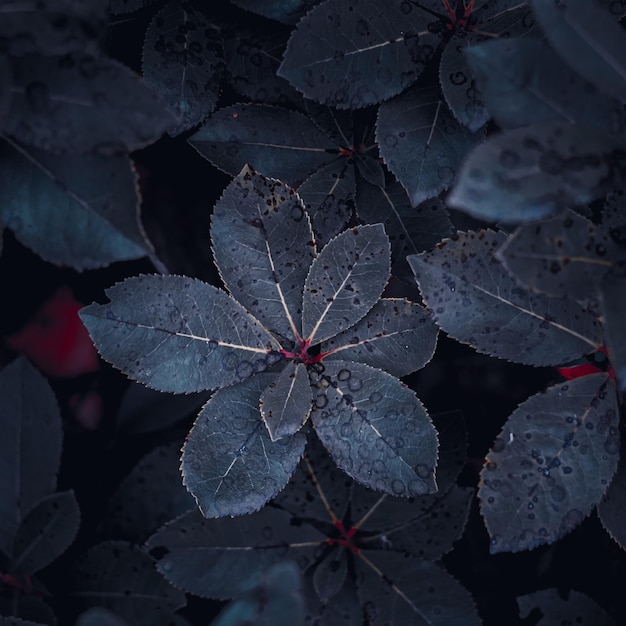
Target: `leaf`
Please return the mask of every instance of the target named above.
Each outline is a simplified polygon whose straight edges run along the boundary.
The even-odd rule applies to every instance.
[[[36,53],[47,55],[60,55],[80,51],[96,52],[98,48],[97,34],[104,25],[105,13],[103,3],[99,2],[82,3],[70,0],[4,0],[0,9],[0,46],[4,53],[14,56]]]
[[[594,601],[586,595],[574,590],[569,590],[564,598],[557,589],[545,589],[516,598],[522,618],[527,617],[537,607],[541,612],[541,619],[536,622],[537,626],[550,626],[554,624],[565,624],[586,623],[601,626],[616,626],[616,622]]]
[[[17,575],[30,575],[44,568],[58,558],[73,542],[78,532],[80,524],[80,510],[73,491],[66,491],[46,496],[35,505],[25,516],[17,530],[13,543],[11,573]]]
[[[336,360],[345,361],[354,361],[382,369],[396,377],[401,377],[418,370],[428,363],[434,353],[438,330],[421,305],[401,299],[381,299],[357,324],[335,336],[322,344],[321,350],[325,355],[325,362]]]
[[[153,552],[166,550],[156,567],[174,585],[196,595],[218,599],[230,599],[248,591],[259,584],[264,573],[274,564],[284,559],[295,559],[297,563],[309,563],[315,548],[324,542],[324,536],[308,524],[292,525],[290,514],[274,508],[266,507],[258,512],[226,521],[206,519],[197,510],[189,513],[168,524],[149,539],[146,546]]]
[[[447,199],[447,205],[463,210],[474,217],[491,221],[520,222],[545,218],[568,206],[584,204],[602,196],[612,187],[620,186],[625,170],[618,138],[610,138],[585,127],[559,122],[543,122],[497,134],[477,147],[470,153],[461,170],[458,182]]]
[[[216,264],[226,287],[239,302],[268,328],[292,340],[299,338],[302,303],[302,292],[309,267],[315,257],[315,245],[309,220],[302,203],[294,190],[281,182],[266,178],[246,166],[229,185],[216,205],[211,224],[211,238]]]
[[[600,286],[600,292],[606,339],[608,345],[611,364],[616,374],[620,390],[626,390],[626,336],[623,322],[626,303],[626,264],[623,260],[613,268],[603,279]]]
[[[209,397],[208,392],[200,392],[195,394],[175,395],[153,390],[138,383],[131,383],[122,398],[116,418],[117,431],[126,434],[141,434],[153,432],[172,426],[192,413],[197,414],[198,410],[205,404]]]
[[[597,507],[597,511],[601,524],[611,537],[623,550],[626,548],[626,457],[622,452],[619,459],[617,470],[606,492]]]
[[[496,258],[501,261],[509,272],[532,291],[581,300],[597,294],[602,278],[613,264],[612,260],[619,254],[619,250],[607,232],[570,210],[550,219],[519,226],[496,253]]]
[[[56,617],[50,606],[39,597],[33,594],[20,593],[18,600],[17,607],[12,603],[12,598],[0,597],[0,609],[4,615],[12,614],[11,617],[4,617],[0,616],[0,626],[56,626],[57,622]]]
[[[245,28],[239,22],[222,26],[223,45],[226,64],[226,76],[235,91],[254,102],[274,104],[286,106],[290,103],[296,103],[302,99],[299,93],[284,79],[276,75],[286,43],[283,37],[267,29],[267,24],[263,23]]]
[[[273,565],[265,574],[257,587],[249,591],[242,597],[229,604],[210,625],[213,626],[246,626],[252,624],[256,626],[298,626],[304,624],[305,605],[301,589],[301,574],[296,564],[290,561],[284,561]]]
[[[456,181],[456,173],[467,154],[482,137],[474,135],[458,123],[449,112],[445,102],[435,88],[410,90],[382,105],[379,110],[376,129],[376,139],[384,162],[408,192],[411,203],[415,206],[448,188]]]
[[[574,68],[576,72],[605,92],[626,102],[626,37],[620,24],[604,9],[587,0],[570,0],[566,3],[555,4],[554,0],[533,0],[533,7],[536,18],[550,44],[562,58]]]
[[[154,626],[178,608],[185,605],[185,597],[182,592],[171,587],[154,568],[154,562],[142,549],[122,541],[110,541],[96,545],[79,557],[75,565],[73,574],[74,584],[72,596],[75,602],[85,609],[97,606],[108,609],[135,626]]]
[[[484,102],[496,122],[502,129],[519,127],[542,121],[557,121],[583,124],[611,135],[624,135],[626,131],[626,116],[619,102],[601,93],[560,59],[544,41],[524,39],[490,41],[467,49],[466,53],[468,62],[478,82]]]
[[[362,609],[359,604],[354,584],[345,585],[340,591],[324,603],[320,600],[311,583],[305,585],[307,611],[306,624],[310,622],[318,626],[363,626],[363,620]]]
[[[321,168],[309,177],[299,186],[297,190],[307,210],[315,236],[315,240],[318,247],[322,247],[343,230],[353,213],[357,186],[355,178],[355,169],[348,159],[341,159],[332,162]]]
[[[437,460],[437,439],[436,432],[424,407],[412,391],[393,376],[360,363],[344,362],[327,362],[319,374],[312,379],[313,399],[312,422],[320,439],[339,467],[360,483],[375,490],[403,497],[429,494],[436,490],[434,471]]]
[[[62,441],[62,429],[61,418],[55,396],[46,380],[23,356],[0,370],[0,396],[4,408],[0,413],[0,458],[3,462],[0,474],[0,550],[9,556],[14,536],[23,518],[40,500],[56,491],[56,479],[60,461]]]
[[[101,607],[96,607],[89,610],[80,615],[76,623],[76,626],[129,626],[128,623],[123,620],[113,613]]]
[[[356,201],[359,217],[367,223],[383,222],[391,243],[392,273],[396,276],[403,277],[408,276],[412,279],[413,275],[406,259],[407,255],[421,252],[431,248],[442,239],[451,235],[453,230],[447,210],[439,199],[433,198],[413,207],[404,189],[400,183],[394,181],[384,188],[376,187],[362,181],[359,185]]]
[[[479,41],[479,37],[463,32],[455,34],[446,46],[441,56],[439,71],[439,78],[443,94],[447,103],[456,119],[471,131],[476,132],[489,120],[491,109],[488,113],[483,102],[483,96],[477,85],[473,72],[465,56]]]
[[[12,106],[5,122],[6,132],[21,143],[60,154],[75,153],[91,153],[102,155],[124,153],[141,148],[155,141],[170,127],[174,119],[154,93],[128,68],[110,59],[80,52],[60,57],[48,57],[29,55],[13,59],[14,82]]]
[[[237,175],[246,163],[264,175],[277,178],[288,184],[295,185],[323,166],[336,158],[333,153],[334,145],[307,117],[297,112],[261,104],[239,104],[223,108],[215,112],[207,121],[188,141],[199,153],[220,169],[233,176]]]
[[[319,2],[319,0],[290,0],[286,2],[283,0],[230,0],[237,6],[241,8],[263,16],[267,18],[291,24],[296,23],[308,10]]]
[[[478,626],[481,622],[470,594],[449,574],[434,564],[411,557],[400,559],[394,553],[379,552],[369,552],[367,557],[356,561],[357,575],[357,591],[367,619],[375,626],[386,624],[393,626],[412,624],[416,626]]]
[[[0,616],[0,626],[45,626],[40,623],[36,623],[32,621],[26,621],[19,618],[13,617],[8,617]]]
[[[272,442],[293,435],[299,431],[306,421],[311,410],[312,394],[307,369],[304,364],[291,361],[280,374],[262,393],[260,399],[260,408],[262,417],[270,435]]]
[[[354,157],[354,162],[357,170],[361,177],[371,184],[381,187],[384,187],[385,183],[385,173],[378,159],[369,155],[357,152]]]
[[[486,230],[477,232],[459,233],[451,239],[443,241],[434,251],[408,257],[422,295],[436,322],[448,335],[471,346],[480,352],[515,362],[538,366],[545,365],[560,365],[598,349],[602,342],[602,331],[598,320],[574,301],[565,301],[539,294],[534,294],[518,285],[492,254],[507,240],[503,233]]]
[[[109,537],[131,541],[139,544],[166,522],[196,507],[195,502],[183,485],[180,470],[180,443],[174,442],[156,448],[142,458],[124,479],[111,499],[99,528],[100,534]]]
[[[60,159],[55,155],[30,147],[22,146],[6,138],[0,145],[0,155],[3,165],[0,175],[0,194],[6,199],[0,211],[3,220],[21,242],[47,261],[60,265],[69,265],[80,271],[105,266],[113,262],[143,257],[152,250],[139,221],[139,201],[136,178],[130,159],[125,156],[67,155]]]
[[[192,4],[183,0],[174,0],[165,6],[153,16],[147,30],[143,50],[142,66],[144,78],[172,109],[179,121],[169,129],[170,134],[176,135],[200,123],[215,109],[219,95],[224,64],[222,57],[222,44],[219,30],[208,21],[201,11],[197,11]]]
[[[318,597],[323,603],[327,603],[331,598],[341,591],[345,583],[348,572],[347,551],[337,547],[333,547],[320,562],[315,569],[313,576],[313,585]]]
[[[304,451],[306,436],[301,433],[273,442],[259,415],[259,397],[273,379],[270,375],[258,375],[240,384],[216,392],[200,413],[184,445],[181,466],[184,484],[194,496],[205,517],[216,517],[240,515],[256,511],[283,489],[296,467]]]
[[[390,267],[390,245],[382,224],[356,227],[340,234],[327,244],[312,264],[305,282],[302,312],[302,332],[309,344],[315,345],[335,335],[359,321],[377,302],[389,277]]]
[[[0,129],[4,129],[4,119],[10,109],[11,105],[13,90],[13,76],[12,67],[8,57],[2,56],[0,59]]]
[[[533,396],[521,404],[510,417],[491,448],[482,471],[479,492],[482,513],[491,539],[490,552],[516,552],[558,540],[579,524],[600,500],[616,470],[619,450],[618,415],[614,383],[603,386],[607,378],[605,374],[595,374],[550,387],[546,392]]]
[[[116,15],[135,11],[148,6],[155,2],[155,0],[108,0],[109,10],[113,15]]]
[[[418,78],[439,43],[439,37],[430,33],[427,26],[436,20],[429,14],[410,3],[391,0],[383,5],[372,0],[352,0],[348,4],[342,0],[327,0],[313,9],[299,21],[290,39],[278,74],[286,79],[307,97],[323,104],[343,109],[355,109],[378,103],[401,92]]]
[[[176,393],[188,393],[230,385],[243,380],[273,364],[279,357],[272,352],[280,347],[269,333],[230,296],[200,280],[177,276],[145,276],[130,277],[105,291],[111,302],[105,305],[93,304],[80,310],[80,316],[102,356],[134,379],[155,389]]]

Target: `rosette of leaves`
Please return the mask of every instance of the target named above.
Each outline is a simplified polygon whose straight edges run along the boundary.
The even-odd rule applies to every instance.
[[[430,252],[408,257],[423,296],[438,325],[453,337],[488,355],[534,366],[561,366],[592,353],[603,351],[603,327],[598,317],[583,304],[605,285],[602,276],[610,269],[601,259],[621,258],[607,233],[571,211],[557,219],[521,226],[509,237],[501,232],[486,231],[459,233]],[[494,443],[482,471],[479,494],[493,552],[524,550],[559,539],[582,521],[602,499],[616,471],[620,447],[618,406],[613,371],[604,374],[597,368],[581,370],[560,370],[573,380],[553,386],[523,402],[509,418]],[[626,291],[619,284],[607,297],[617,311]],[[607,326],[613,315],[609,305],[605,319]]]
[[[7,623],[21,623],[18,618],[56,624],[54,613],[42,597],[50,595],[35,575],[59,558],[72,545],[80,525],[80,511],[73,490],[57,492],[57,475],[60,463],[63,434],[61,416],[54,393],[45,379],[25,358],[21,357],[0,371],[0,396],[3,408],[0,414],[0,428],[3,434],[0,440],[0,457],[3,463],[0,475],[0,615],[6,616]]]
[[[159,560],[156,568],[174,585],[202,597],[225,599],[244,593],[258,584],[266,570],[283,559],[294,560],[303,572],[308,622],[328,626],[340,624],[360,625],[364,623],[398,625],[420,623],[467,626],[480,623],[471,596],[454,578],[434,562],[450,550],[461,534],[474,490],[456,486],[456,478],[466,459],[466,442],[463,424],[458,414],[443,414],[435,419],[442,441],[439,476],[440,488],[436,494],[405,499],[374,492],[359,485],[340,472],[319,442],[312,440],[290,484],[271,505],[252,515],[226,521],[203,518],[196,510],[168,523],[148,540],[147,547]]]
[[[420,305],[401,299],[380,298],[390,273],[390,245],[382,225],[361,226],[341,233],[318,252],[304,204],[292,188],[245,167],[217,202],[210,229],[215,260],[228,293],[200,281],[180,276],[142,276],[130,278],[106,291],[111,303],[90,305],[80,314],[102,356],[134,379],[158,390],[181,393],[219,388],[200,413],[183,449],[182,468],[184,482],[207,518],[255,512],[286,485],[304,451],[308,420],[339,467],[363,485],[394,495],[410,497],[435,491],[434,471],[437,458],[437,436],[426,410],[413,392],[397,379],[424,366],[434,352],[437,330]]]

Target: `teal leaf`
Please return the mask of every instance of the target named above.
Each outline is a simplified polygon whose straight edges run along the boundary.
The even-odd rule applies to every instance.
[[[300,20],[292,34],[278,72],[307,97],[323,104],[343,109],[355,109],[378,103],[400,93],[418,78],[439,43],[439,37],[429,32],[428,25],[437,21],[433,16],[408,2],[391,0],[383,5],[372,0],[359,0],[349,3],[339,0],[326,0]]]
[[[614,383],[605,384],[606,374],[594,374],[556,385],[522,403],[509,418],[493,444],[481,473],[479,492],[482,513],[491,539],[490,552],[517,552],[558,540],[579,524],[601,500],[616,470],[619,454],[618,409]]]
[[[24,516],[14,538],[12,549],[12,559],[11,572],[16,575],[30,575],[44,568],[58,558],[72,543],[76,537],[80,524],[80,511],[73,491],[65,491],[44,497]]]
[[[184,445],[181,466],[184,484],[195,498],[203,514],[207,517],[215,517],[240,515],[256,511],[282,490],[293,473],[304,451],[306,437],[302,432],[273,442],[259,414],[259,401],[262,391],[268,387],[273,378],[269,375],[258,375],[242,383],[216,392],[200,413]]]
[[[76,626],[129,626],[128,623],[110,611],[101,607],[96,607],[86,611],[80,615],[76,623]]]
[[[305,116],[300,113],[273,106],[258,104],[237,104],[217,110],[193,136],[188,140],[196,150],[218,168],[231,175],[236,176],[246,163],[264,175],[277,178],[290,185],[296,185],[318,169],[335,159],[336,145]]]
[[[574,300],[565,301],[540,294],[534,294],[519,285],[493,256],[495,251],[505,243],[506,236],[502,233],[486,230],[477,232],[459,233],[452,238],[441,243],[434,251],[408,257],[426,306],[432,311],[435,322],[450,336],[473,347],[480,352],[515,362],[538,366],[563,364],[596,350],[602,345],[602,329],[597,319]]]
[[[215,260],[225,285],[235,299],[239,302],[269,329],[294,341],[300,336],[300,322],[302,307],[302,293],[307,274],[316,252],[310,223],[302,202],[293,189],[278,181],[266,178],[246,166],[228,186],[216,204],[211,224],[211,238]]]
[[[436,432],[425,409],[413,392],[396,378],[384,372],[360,363],[338,361],[325,363],[319,374],[312,374],[313,400],[312,421],[318,436],[340,469],[365,486],[393,495],[407,497],[431,493],[437,490],[434,477],[438,446]]]
[[[378,114],[376,130],[376,139],[384,162],[406,190],[413,205],[417,205],[447,189],[455,182],[458,170],[467,154],[483,137],[479,134],[473,134],[453,117],[438,89],[428,88],[424,89],[412,89],[381,105]]]
[[[129,68],[107,57],[90,55],[82,51],[59,57],[48,57],[37,55],[27,55],[13,59],[14,84],[12,103],[5,125],[6,132],[19,142],[56,153],[92,153],[103,155],[124,153],[141,148],[155,141],[171,126],[175,119],[160,100]]]
[[[360,362],[385,371],[397,377],[401,377],[420,369],[429,362],[434,353],[438,330],[421,305],[402,299],[381,299],[357,324],[326,341],[321,346],[321,350],[325,355],[325,362],[337,360]]]
[[[266,368],[279,358],[273,351],[280,349],[279,344],[242,306],[224,292],[199,280],[177,276],[148,275],[129,278],[105,291],[111,302],[104,305],[94,303],[81,310],[80,315],[102,356],[134,379],[155,389],[176,393],[186,393],[221,387],[239,382]]]
[[[62,441],[62,422],[56,399],[47,381],[23,356],[0,370],[0,396],[4,408],[0,413],[0,457],[2,464],[0,475],[0,551],[10,556],[14,536],[26,514],[41,500],[56,491],[56,480],[60,462]]]
[[[145,79],[171,108],[178,120],[169,131],[174,136],[200,123],[215,109],[220,92],[221,82],[224,66],[221,37],[218,28],[212,25],[201,11],[196,10],[192,4],[183,0],[174,0],[155,13],[147,29],[143,50],[142,66]]]
[[[304,364],[291,361],[279,375],[262,393],[260,399],[261,414],[272,440],[276,441],[284,437],[291,436],[298,432],[308,418],[311,409],[312,395],[307,369]]]
[[[359,321],[379,299],[389,277],[390,269],[390,245],[382,224],[356,227],[342,233],[329,242],[312,264],[305,283],[302,312],[302,335],[312,346],[335,335]]]
[[[448,206],[462,210],[477,218],[490,221],[521,222],[549,217],[568,206],[583,204],[601,197],[614,186],[619,186],[626,173],[621,141],[588,128],[563,122],[541,122],[495,135],[472,151],[463,165],[458,182],[447,199]]]
[[[153,248],[146,238],[139,220],[139,201],[136,178],[130,159],[125,156],[67,155],[60,160],[58,156],[27,146],[23,146],[7,138],[0,145],[0,154],[3,164],[0,174],[0,193],[6,199],[0,210],[2,220],[22,243],[30,248],[45,260],[58,265],[68,265],[80,271],[105,266],[113,262],[138,258],[150,253]]]
[[[123,541],[108,541],[96,545],[80,556],[74,566],[73,574],[74,586],[70,598],[81,608],[101,607],[109,610],[135,626],[152,626],[158,624],[177,609],[185,605],[184,593],[170,586],[155,569],[153,559],[139,547]]]
[[[188,592],[205,598],[230,599],[246,592],[258,585],[266,571],[274,564],[285,559],[307,562],[312,558],[316,547],[325,543],[325,536],[306,523],[296,525],[291,523],[292,516],[288,513],[271,507],[266,507],[258,512],[226,521],[203,518],[199,511],[193,511],[166,525],[148,540],[147,547],[152,553],[167,551],[157,564],[158,571],[174,585]]]
[[[614,96],[626,103],[626,37],[622,27],[608,11],[587,0],[570,0],[566,3],[557,4],[552,0],[533,0],[532,4],[536,18],[550,44],[563,59],[574,68],[576,72],[606,93]]]

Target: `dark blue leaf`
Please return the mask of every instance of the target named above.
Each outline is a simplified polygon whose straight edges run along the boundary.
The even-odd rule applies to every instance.
[[[574,300],[566,301],[531,292],[519,286],[493,255],[506,239],[505,234],[488,231],[461,233],[451,239],[443,242],[434,251],[408,257],[426,305],[430,308],[437,323],[447,334],[483,353],[516,362],[534,365],[560,365],[598,349],[602,342],[602,329],[597,319]]]
[[[304,622],[305,606],[301,588],[301,574],[296,564],[289,561],[285,561],[272,566],[265,574],[257,586],[227,606],[211,624],[211,626],[248,626],[252,624],[256,626],[302,626]]]
[[[622,549],[626,549],[626,456],[621,452],[617,470],[611,482],[607,491],[600,502],[597,507],[597,513],[602,524],[613,540],[617,542]]]
[[[516,552],[558,540],[579,524],[599,502],[616,470],[620,448],[616,391],[612,382],[605,386],[606,374],[594,374],[556,385],[528,399],[515,410],[496,439],[482,469],[479,493],[482,514],[491,538],[490,552]]]
[[[570,589],[564,598],[560,590],[554,589],[544,589],[517,598],[521,618],[526,618],[531,614],[536,615],[536,608],[540,611],[541,617],[539,621],[535,622],[536,626],[551,626],[555,624],[568,624],[585,623],[597,626],[617,626],[615,621],[593,600],[583,593]]]
[[[121,541],[110,541],[96,545],[80,556],[74,567],[73,575],[74,583],[72,597],[76,604],[85,609],[97,606],[110,610],[134,626],[157,626],[176,609],[185,605],[184,593],[170,586],[159,574],[154,567],[154,561],[140,548],[129,543]]]
[[[354,209],[356,189],[355,168],[347,159],[339,159],[321,168],[304,181],[297,189],[299,195],[302,199],[309,214],[317,245],[321,247],[342,231],[350,218]]]
[[[552,0],[533,0],[533,6],[536,17],[548,41],[561,57],[583,77],[606,93],[626,102],[626,36],[622,27],[609,12],[589,0],[570,0],[566,3],[556,3]]]
[[[620,139],[603,135],[592,129],[563,122],[543,122],[497,134],[474,149],[467,158],[459,175],[459,180],[447,200],[448,205],[462,210],[477,218],[492,221],[519,222],[545,218],[568,206],[583,204],[603,196],[609,190],[620,185],[626,174],[626,164]]]
[[[76,623],[76,626],[129,626],[128,623],[110,611],[101,607],[97,607],[91,609],[80,615]]]
[[[313,584],[318,597],[324,604],[341,591],[348,575],[348,568],[347,551],[337,546],[331,549],[317,565],[313,575]]]
[[[503,262],[508,271],[524,285],[533,291],[561,297],[568,297],[579,300],[598,294],[602,278],[612,266],[613,262],[620,254],[620,250],[606,231],[570,209],[553,218],[519,226],[497,252],[496,258]]]
[[[130,69],[104,56],[93,56],[81,51],[59,57],[45,57],[33,54],[13,59],[14,88],[11,108],[5,123],[6,132],[22,143],[57,153],[95,153],[100,155],[122,153],[138,149],[156,141],[176,120],[159,99]]]
[[[225,386],[239,382],[266,368],[280,358],[273,351],[280,350],[280,345],[242,306],[224,292],[199,280],[184,277],[151,275],[131,277],[105,291],[111,302],[105,305],[93,304],[81,310],[80,315],[101,355],[131,377],[155,389],[177,393],[186,393]]]
[[[27,621],[19,618],[13,617],[4,617],[0,616],[0,626],[47,626],[40,622]]]
[[[51,563],[62,554],[73,542],[78,532],[80,524],[80,511],[73,491],[66,491],[44,497],[24,516],[14,538],[12,549],[12,556],[11,573],[21,576],[33,574]]]
[[[366,616],[371,623],[398,626],[410,624],[427,624],[431,626],[479,626],[481,622],[470,594],[447,572],[434,564],[412,557],[399,558],[393,553],[378,551],[368,552],[367,556],[356,560],[357,580],[357,591]]]
[[[336,594],[325,603],[320,600],[311,583],[305,586],[307,610],[307,624],[312,622],[316,626],[363,626],[363,612],[358,600],[354,584],[347,584]]]
[[[361,226],[341,233],[327,244],[313,263],[306,279],[302,311],[302,335],[312,346],[335,335],[359,321],[379,299],[389,277],[390,269],[390,245],[382,224]]]
[[[125,156],[67,155],[61,159],[50,153],[16,143],[7,138],[0,146],[0,158],[3,164],[0,174],[0,193],[5,199],[0,210],[1,219],[14,233],[18,239],[44,259],[55,264],[71,266],[79,271],[101,267],[116,261],[128,260],[144,256],[152,250],[139,221],[139,202],[136,177],[130,160]]]
[[[97,35],[105,25],[105,9],[104,2],[97,0],[93,2],[77,2],[73,0],[3,0],[1,9],[0,32],[3,53],[17,56],[26,54],[39,53],[46,55],[60,55],[81,51],[97,52],[99,46]]]
[[[13,75],[12,66],[9,60],[5,55],[0,58],[0,128],[4,128],[4,119],[10,109],[13,91]]]
[[[601,302],[605,328],[606,341],[608,346],[611,363],[617,377],[621,391],[626,390],[626,329],[623,323],[626,306],[626,262],[622,260],[613,267],[602,280],[600,286]]]
[[[620,102],[601,93],[560,59],[544,41],[524,39],[490,41],[467,49],[466,56],[477,80],[486,106],[500,128],[515,128],[538,122],[554,120],[579,123],[606,133],[625,136],[626,132],[626,115]]]
[[[216,392],[200,413],[184,445],[181,466],[184,484],[194,496],[205,517],[235,516],[256,511],[282,490],[293,473],[303,453],[306,439],[303,432],[273,442],[259,412],[259,401],[261,394],[273,380],[272,375],[265,374],[256,376],[240,384]]]
[[[326,0],[300,20],[290,39],[281,65],[278,72],[307,97],[324,104],[342,109],[363,107],[383,101],[401,92],[417,79],[439,43],[439,37],[430,33],[428,27],[436,18],[409,2],[390,0],[383,4],[372,0]]]
[[[155,2],[155,0],[108,0],[109,10],[114,15],[136,11],[149,5]]]
[[[383,169],[379,160],[366,154],[356,153],[354,159],[356,168],[361,177],[371,184],[380,187],[384,187],[385,183],[385,174]]]
[[[233,176],[238,174],[246,163],[265,175],[277,178],[286,183],[294,185],[308,177],[313,172],[336,158],[333,152],[336,148],[331,140],[325,135],[305,116],[300,113],[272,106],[257,104],[238,104],[218,110],[207,121],[189,140],[199,153],[220,169]]]
[[[221,37],[218,29],[209,22],[202,12],[195,9],[193,5],[185,0],[173,0],[154,15],[147,30],[143,51],[142,65],[144,78],[173,110],[179,120],[169,130],[170,134],[176,135],[200,123],[215,109],[219,95],[224,66]]]
[[[451,235],[453,230],[448,211],[439,199],[433,198],[413,207],[406,192],[400,183],[394,181],[384,188],[376,187],[360,180],[356,201],[359,217],[367,223],[383,222],[391,243],[392,272],[395,276],[412,278],[412,272],[406,260],[407,255],[422,252],[431,248],[442,239]]]
[[[229,185],[216,205],[211,224],[211,237],[215,260],[225,285],[232,295],[268,328],[292,340],[299,338],[301,329],[302,293],[309,268],[315,257],[315,245],[310,223],[302,202],[293,189],[278,181],[266,178],[246,166]]]
[[[291,24],[295,23],[312,7],[319,3],[319,0],[231,0],[235,5],[247,10],[271,19]]]
[[[0,457],[3,461],[3,469],[0,473],[0,551],[10,556],[14,536],[24,516],[43,498],[56,492],[56,479],[60,461],[62,441],[62,423],[55,396],[44,378],[25,358],[21,357],[0,371],[0,396],[3,408],[0,414]]]
[[[270,435],[272,441],[293,435],[299,431],[306,421],[311,410],[312,394],[307,369],[304,364],[290,361],[280,375],[271,382],[261,395],[260,400],[261,415]]]
[[[303,568],[312,561],[315,548],[325,543],[325,537],[308,524],[292,525],[290,513],[266,506],[261,511],[229,520],[218,520],[206,519],[196,510],[185,515],[165,526],[148,540],[147,546],[151,551],[167,551],[157,564],[159,571],[174,585],[196,595],[219,599],[230,599],[248,591],[259,584],[268,568],[283,559],[293,559]]]
[[[437,460],[437,439],[436,432],[424,407],[412,391],[393,376],[363,364],[339,361],[326,363],[320,374],[312,375],[313,401],[312,422],[320,439],[340,468],[353,478],[367,487],[393,495],[406,497],[427,494],[436,491],[434,471]]]
[[[326,361],[338,360],[360,362],[386,371],[396,377],[404,376],[419,369],[429,362],[434,352],[437,338],[437,327],[419,304],[400,299],[381,299],[357,324],[333,337],[322,344],[321,349]]]
[[[107,537],[140,543],[165,523],[196,507],[195,501],[183,485],[180,470],[180,444],[176,442],[168,445],[160,446],[142,458],[123,481],[109,502],[106,512],[99,528],[100,534]]]
[[[483,137],[479,134],[473,134],[454,119],[437,89],[412,89],[389,101],[382,104],[379,110],[376,131],[376,138],[383,160],[407,191],[414,206],[450,187],[456,180],[457,171],[467,154]]]

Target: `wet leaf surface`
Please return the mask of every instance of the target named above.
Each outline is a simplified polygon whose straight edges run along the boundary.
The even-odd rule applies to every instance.
[[[600,286],[602,309],[604,317],[605,334],[612,366],[615,372],[621,390],[626,389],[626,336],[623,322],[626,303],[626,263],[622,260],[613,267],[603,279]]]
[[[372,0],[326,0],[299,21],[290,39],[281,65],[278,72],[307,97],[321,103],[341,109],[363,107],[383,101],[399,93],[416,80],[439,44],[439,37],[428,32],[428,25],[437,19],[407,1],[391,0],[383,5]]]
[[[434,251],[408,257],[423,297],[437,324],[449,335],[481,352],[511,361],[533,365],[559,365],[575,359],[595,350],[602,344],[602,332],[598,320],[575,301],[565,301],[540,294],[534,294],[518,285],[505,269],[492,255],[506,240],[505,234],[487,231],[461,233],[443,242]]]
[[[603,196],[611,188],[621,185],[626,167],[618,138],[612,138],[581,126],[560,122],[541,122],[495,135],[474,149],[467,158],[460,172],[457,184],[447,199],[448,206],[462,210],[477,218],[490,221],[521,222],[549,217],[567,206],[583,204]]]
[[[620,444],[615,386],[612,381],[605,386],[606,374],[594,374],[553,386],[523,402],[509,418],[493,445],[482,470],[479,491],[481,511],[491,538],[490,552],[516,552],[556,541],[576,527],[591,511],[605,493],[617,467]]]
[[[454,184],[459,167],[470,150],[482,140],[482,136],[473,134],[454,119],[438,90],[430,89],[412,89],[381,105],[377,118],[376,138],[383,161],[405,188],[414,206],[437,195]]]
[[[234,4],[246,10],[268,18],[290,24],[294,24],[307,12],[314,6],[319,3],[319,0],[292,0],[285,2],[282,0],[231,0]]]
[[[81,310],[80,314],[102,356],[134,379],[155,389],[177,393],[186,393],[215,388],[239,382],[266,368],[280,358],[270,351],[280,347],[272,336],[230,296],[214,287],[196,279],[176,276],[153,276],[132,277],[108,289],[106,293],[112,302],[106,305],[93,304]]]
[[[597,507],[597,512],[602,525],[614,541],[616,541],[622,549],[626,549],[626,457],[621,453],[617,469],[607,491],[600,502]]]
[[[142,56],[143,75],[146,80],[171,108],[179,120],[169,131],[172,136],[189,129],[201,122],[215,109],[219,95],[224,67],[220,30],[209,22],[202,12],[196,10],[193,5],[185,0],[174,0],[165,6],[153,16],[147,31]]]
[[[233,516],[257,511],[282,490],[293,473],[304,451],[306,437],[302,432],[273,441],[259,413],[259,401],[262,393],[276,378],[266,374],[256,376],[247,381],[215,393],[200,413],[184,445],[181,466],[184,484],[194,496],[203,514],[207,517]]]
[[[80,271],[105,266],[113,262],[143,257],[153,250],[143,231],[139,218],[139,200],[136,177],[130,159],[125,156],[66,155],[62,160],[56,155],[7,140],[0,142],[0,154],[3,164],[0,174],[0,192],[6,200],[0,210],[2,220],[14,233],[18,239],[44,259],[58,265],[68,265]]]

